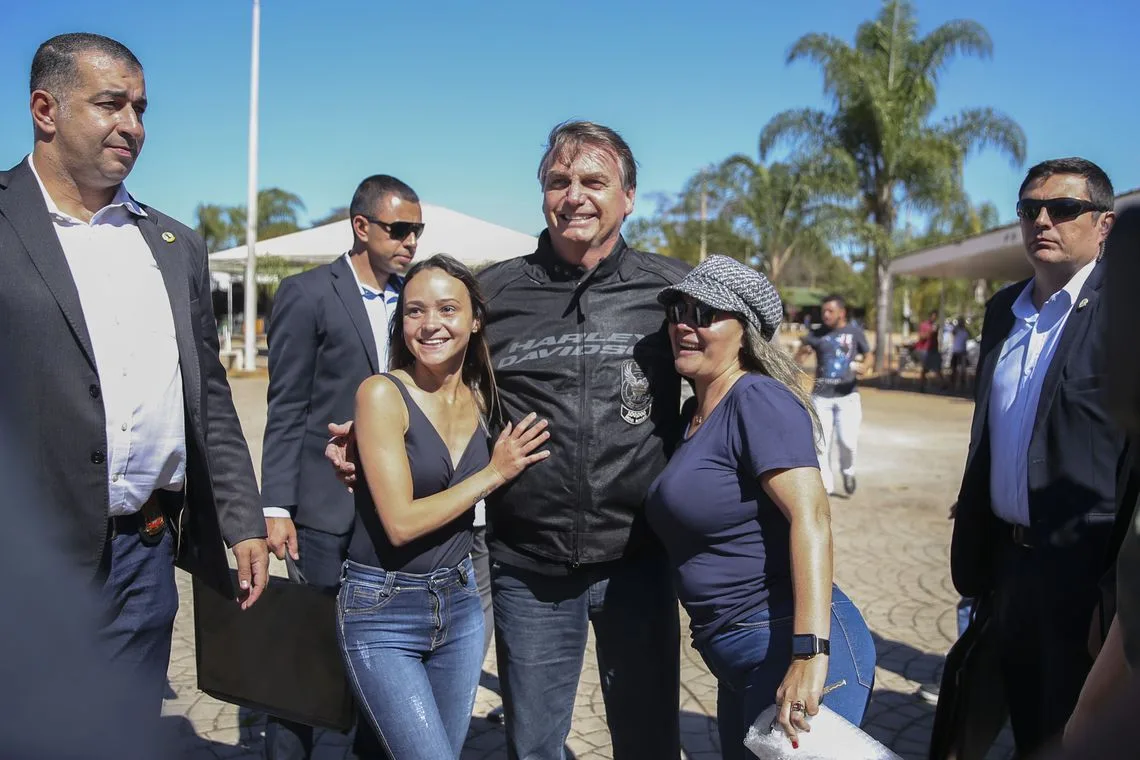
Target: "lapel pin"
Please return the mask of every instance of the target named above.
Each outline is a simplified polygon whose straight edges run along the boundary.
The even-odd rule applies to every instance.
[[[176,239],[174,234],[168,231],[164,231],[161,236],[164,241],[168,243],[173,243]]]
[[[1089,303],[1089,298],[1084,298],[1077,304],[1077,309],[1080,310],[1084,309]]]

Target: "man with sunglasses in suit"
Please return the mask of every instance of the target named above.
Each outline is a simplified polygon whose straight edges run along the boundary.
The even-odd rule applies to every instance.
[[[387,371],[389,330],[404,272],[410,268],[424,227],[419,197],[409,185],[390,175],[373,175],[360,182],[349,207],[353,239],[350,251],[332,262],[284,279],[275,297],[268,330],[269,360],[268,406],[262,458],[262,500],[271,550],[282,560],[288,555],[295,563],[288,569],[297,581],[296,569],[307,583],[327,587],[337,587],[355,518],[353,497],[336,478],[324,459],[328,423],[352,417],[356,389],[370,375]],[[265,756],[270,760],[303,760],[312,755],[313,728],[271,717],[266,731]],[[365,760],[387,757],[364,719],[357,722],[355,754]]]
[[[952,580],[962,596],[980,599],[974,623],[999,654],[1001,666],[993,686],[1004,690],[1019,756],[1028,756],[1062,731],[1092,663],[1088,649],[1090,624],[1099,601],[1098,582],[1105,566],[1116,503],[1115,484],[1124,459],[1124,438],[1111,425],[1101,394],[1105,358],[1114,349],[1105,342],[1106,311],[1100,298],[1104,278],[1103,245],[1115,218],[1113,187],[1103,171],[1088,160],[1067,157],[1032,166],[1020,188],[1017,212],[1033,278],[1003,289],[988,303],[982,335],[971,442],[957,505],[951,553]],[[952,710],[952,700],[942,700],[938,711]],[[966,712],[993,709],[966,703]],[[946,672],[943,683],[954,683],[955,673]]]

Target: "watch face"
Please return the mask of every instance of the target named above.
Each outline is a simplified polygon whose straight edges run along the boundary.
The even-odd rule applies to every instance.
[[[793,656],[800,657],[817,655],[816,642],[816,637],[812,635],[795,635],[792,642]]]

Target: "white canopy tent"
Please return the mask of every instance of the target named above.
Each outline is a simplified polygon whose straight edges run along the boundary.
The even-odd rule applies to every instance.
[[[425,229],[417,249],[416,259],[421,260],[435,253],[445,253],[470,266],[484,265],[528,254],[535,251],[538,238],[442,207],[429,204],[421,204]],[[317,265],[331,261],[348,250],[354,237],[348,219],[256,242],[257,257],[276,257],[301,265]],[[243,281],[248,249],[245,245],[211,254],[209,258],[214,289],[226,292],[227,317],[222,327],[222,354],[232,359],[236,357],[231,341],[233,321],[233,283]],[[276,282],[276,276],[257,274],[257,283],[264,284]]]
[[[446,253],[470,266],[492,263],[534,252],[538,238],[439,206],[421,203],[425,230],[417,250],[417,261],[436,253]],[[299,264],[321,264],[332,260],[348,250],[353,238],[349,219],[336,222],[257,242],[256,251],[258,257],[268,256],[277,257]],[[210,268],[219,275],[227,273],[241,280],[247,255],[245,245],[210,254]]]
[[[1014,223],[950,243],[925,249],[896,259],[890,263],[890,275],[950,278],[954,279],[1014,281],[1032,276],[1032,269],[1027,261],[1019,224]],[[1116,196],[1117,209],[1140,201],[1140,188]]]

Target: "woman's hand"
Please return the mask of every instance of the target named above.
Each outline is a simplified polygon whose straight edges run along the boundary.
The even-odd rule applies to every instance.
[[[797,731],[811,732],[807,717],[818,713],[827,674],[829,659],[827,655],[818,654],[808,659],[794,659],[791,664],[776,694],[776,701],[780,706],[778,720],[794,747],[798,747]]]
[[[534,451],[549,439],[548,424],[546,420],[535,422],[537,415],[532,412],[520,421],[517,426],[508,423],[497,439],[491,457],[490,467],[502,477],[505,482],[514,479],[529,465],[543,460],[549,456],[549,451]]]

